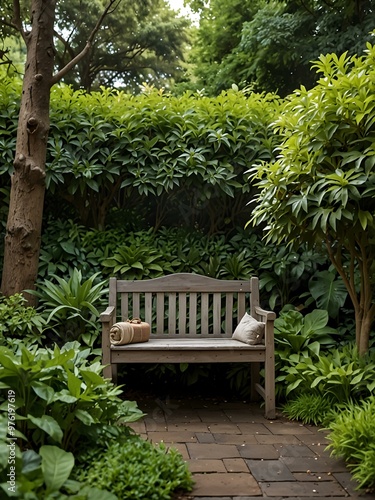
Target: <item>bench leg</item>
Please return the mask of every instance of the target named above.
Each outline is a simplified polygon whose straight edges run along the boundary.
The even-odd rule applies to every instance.
[[[275,373],[274,360],[272,355],[268,363],[266,359],[265,368],[265,417],[268,419],[274,419],[276,416],[275,388]]]
[[[103,372],[103,376],[104,378],[108,378],[112,380],[113,376],[112,367],[114,365],[109,364],[109,365],[104,367]]]

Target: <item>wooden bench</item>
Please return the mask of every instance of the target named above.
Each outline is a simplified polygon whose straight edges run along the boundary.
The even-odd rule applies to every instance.
[[[102,323],[102,340],[104,376],[117,382],[117,365],[121,363],[200,363],[251,362],[251,395],[253,399],[259,394],[265,399],[265,416],[271,419],[275,417],[274,333],[274,325],[275,313],[263,310],[259,304],[259,287],[258,278],[254,277],[248,280],[221,280],[189,273],[180,273],[147,280],[119,280],[110,277],[109,290],[109,307],[99,316]],[[151,337],[148,342],[118,346],[111,346],[109,332],[113,324],[134,317],[139,317],[151,325]],[[256,319],[265,323],[264,344],[251,346],[231,338],[235,328],[246,311]],[[265,384],[261,387],[259,371],[264,363]],[[116,314],[116,309],[120,309],[120,315]]]

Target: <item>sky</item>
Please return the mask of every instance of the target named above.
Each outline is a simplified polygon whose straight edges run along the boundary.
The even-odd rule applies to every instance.
[[[184,7],[184,0],[168,0],[169,3],[172,8],[177,11],[178,10],[179,10],[182,12],[180,13],[188,16],[192,14],[190,9]]]

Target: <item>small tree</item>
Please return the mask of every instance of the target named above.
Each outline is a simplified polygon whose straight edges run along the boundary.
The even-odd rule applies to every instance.
[[[20,31],[27,48],[27,55],[17,133],[17,140],[11,189],[10,202],[5,241],[4,262],[1,289],[4,295],[8,295],[34,288],[38,270],[45,185],[45,168],[49,119],[50,89],[89,52],[92,42],[105,17],[121,0],[109,0],[107,5],[88,38],[85,46],[80,53],[55,75],[53,73],[55,56],[54,43],[54,31],[56,0],[30,0],[30,16],[24,23],[22,18],[20,0],[13,0],[13,19],[0,18],[0,27],[4,26]]]
[[[284,240],[297,245],[304,241],[312,243],[323,243],[326,247],[331,260],[344,282],[354,307],[356,323],[356,343],[362,355],[368,350],[370,333],[375,314],[374,293],[375,241],[375,47],[367,43],[366,55],[362,57],[332,54],[321,57],[314,67],[323,75],[314,88],[308,91],[303,87],[288,98],[283,111],[275,126],[282,139],[277,160],[272,163],[263,163],[252,170],[251,177],[259,179],[258,184],[260,188],[251,220],[253,224],[265,223],[265,231],[268,239],[276,244]]]

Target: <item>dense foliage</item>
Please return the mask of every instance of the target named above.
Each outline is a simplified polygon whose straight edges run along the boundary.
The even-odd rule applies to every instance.
[[[353,478],[358,482],[359,487],[375,487],[375,450],[374,446],[375,438],[375,396],[372,397],[360,403],[349,403],[338,411],[329,426],[330,433],[328,438],[331,442],[329,446],[334,455],[345,459],[349,466],[353,474]]]
[[[374,13],[374,1],[340,0],[329,2],[322,0],[308,0],[303,2],[294,0],[213,0],[206,2],[199,0],[189,0],[193,8],[200,13],[200,21],[191,55],[194,71],[199,81],[190,83],[214,95],[236,83],[241,87],[251,84],[257,91],[273,91],[285,96],[301,85],[311,88],[316,82],[316,75],[310,71],[311,62],[323,54],[334,52],[339,55],[347,51],[351,54],[361,54],[366,42],[371,40],[370,32],[375,28]]]
[[[154,83],[159,87],[172,84],[183,76],[183,60],[188,40],[188,19],[178,17],[166,0],[144,0],[136,4],[128,0],[115,3],[91,47],[89,54],[74,67],[64,78],[65,83],[71,84],[75,88],[83,88],[87,90],[99,89],[100,85],[121,88],[137,93],[144,82]],[[83,49],[104,8],[108,3],[104,0],[64,0],[57,2],[55,24],[55,62],[56,70],[60,70]],[[0,42],[4,39],[4,52],[0,51],[0,57],[6,65],[12,63],[19,71],[23,73],[25,46],[14,25],[13,1],[3,0],[0,6]],[[21,1],[20,5],[22,16],[26,23],[30,22],[30,8],[27,1]]]
[[[254,166],[252,177],[259,179],[260,192],[256,197],[256,203],[252,218],[254,225],[265,224],[268,240],[277,243],[287,240],[290,245],[300,245],[301,241],[325,245],[332,263],[342,278],[354,307],[356,318],[356,341],[361,353],[367,352],[369,344],[369,334],[375,313],[372,270],[375,264],[375,225],[373,215],[375,208],[374,198],[375,164],[374,146],[375,136],[375,86],[374,71],[375,47],[368,43],[365,56],[361,57],[343,55],[339,58],[334,54],[322,56],[315,66],[322,75],[317,86],[310,90],[302,88],[287,99],[282,114],[275,124],[282,138],[277,161]]]
[[[99,451],[118,446],[123,450],[143,450],[142,461],[134,454],[133,467],[138,469],[136,480],[144,484],[149,477],[149,470],[142,469],[143,461],[161,472],[161,484],[154,485],[155,497],[169,499],[176,488],[191,489],[191,477],[182,458],[175,449],[172,453],[162,453],[150,443],[145,443],[124,424],[138,420],[143,414],[134,402],[121,400],[122,389],[102,377],[102,366],[99,361],[88,361],[92,355],[91,348],[82,349],[78,343],[66,343],[62,348],[46,349],[30,345],[26,348],[20,344],[18,349],[0,347],[0,379],[2,388],[0,414],[0,484],[3,498],[17,498],[32,500],[55,498],[74,498],[88,500],[99,497],[108,500],[114,500],[121,497],[114,494],[112,484],[106,490],[103,481],[93,485],[89,475],[76,481],[78,465],[85,471],[89,463],[92,467],[92,449],[96,460]],[[136,497],[137,485],[132,485],[131,496]],[[121,462],[126,469],[128,464]]]
[[[87,462],[91,465],[82,467],[76,473],[76,477],[87,484],[112,491],[118,498],[132,500],[136,498],[140,500],[169,500],[174,492],[179,489],[192,490],[192,480],[185,462],[175,447],[169,449],[162,443],[155,447],[151,442],[142,440],[138,438],[132,438],[122,443],[114,443],[107,447],[98,455],[97,451],[93,453],[88,453]]]
[[[229,91],[216,98],[187,94],[177,98],[152,89],[137,97],[119,92],[104,90],[92,93],[75,92],[68,87],[59,87],[52,92],[51,126],[46,168],[47,196],[47,209],[50,214],[59,201],[59,212],[64,204],[86,225],[104,229],[109,212],[120,209],[137,210],[139,218],[145,218],[156,228],[166,221],[173,224],[192,226],[196,223],[212,232],[233,226],[243,220],[251,192],[245,173],[255,160],[271,160],[276,140],[269,126],[279,107],[278,99],[271,95],[248,94],[234,90]],[[0,112],[0,135],[4,158],[0,173],[0,186],[9,185],[6,173],[12,171],[15,138],[18,96],[11,81],[5,81],[1,85]]]

